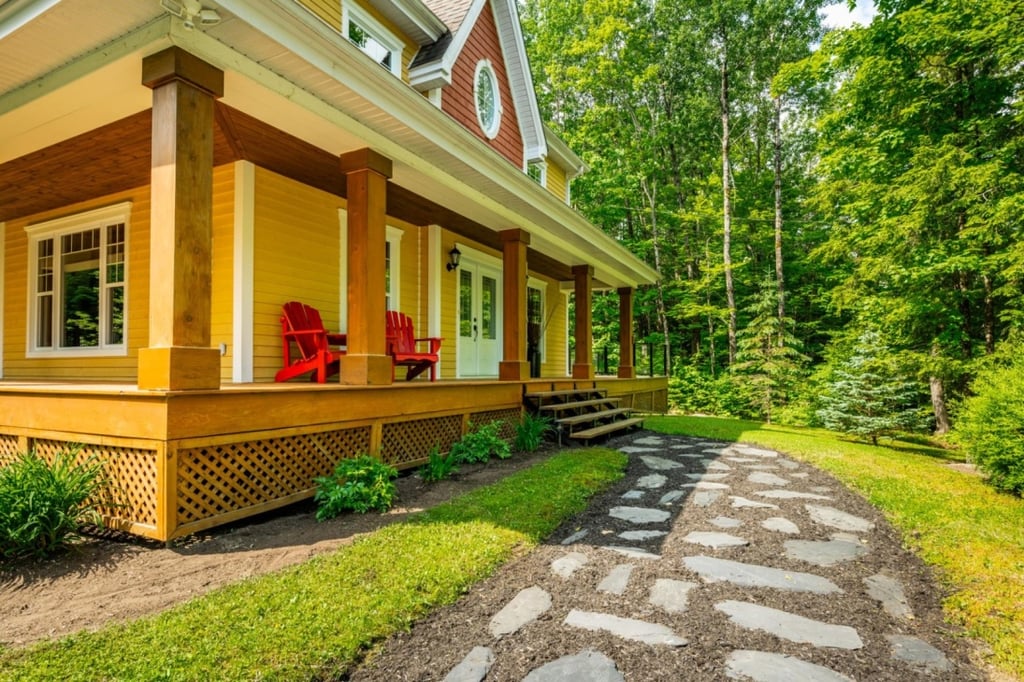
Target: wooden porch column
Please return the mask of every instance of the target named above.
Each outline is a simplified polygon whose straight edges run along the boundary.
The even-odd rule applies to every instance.
[[[633,354],[633,295],[634,291],[632,287],[618,288],[619,304],[619,325],[620,329],[619,338],[619,363],[618,378],[636,378]]]
[[[340,156],[340,166],[347,179],[348,221],[348,289],[347,354],[341,357],[340,383],[351,385],[386,385],[392,383],[392,363],[386,347],[386,308],[385,269],[387,180],[392,176],[392,161],[367,147]]]
[[[588,265],[577,265],[572,267],[572,272],[574,276],[575,310],[575,352],[572,376],[576,379],[593,379],[595,375],[592,358],[592,289],[593,267]]]
[[[501,231],[500,235],[503,245],[503,360],[499,365],[499,379],[521,381],[529,378],[529,364],[526,358],[527,302],[527,247],[530,242],[530,235],[521,229]]]
[[[153,90],[151,174],[149,348],[139,349],[138,382],[139,389],[162,390],[215,389],[220,387],[220,350],[211,347],[212,195],[214,104],[223,94],[223,72],[176,46],[142,59],[142,83]]]

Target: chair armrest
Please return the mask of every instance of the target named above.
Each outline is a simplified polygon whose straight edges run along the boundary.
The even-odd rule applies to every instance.
[[[441,346],[443,338],[439,337],[424,337],[422,338],[417,338],[413,339],[414,343],[424,342],[429,343],[430,353],[437,353]]]

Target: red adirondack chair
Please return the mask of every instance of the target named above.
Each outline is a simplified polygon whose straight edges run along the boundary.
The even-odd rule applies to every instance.
[[[339,348],[332,351],[331,346],[343,346],[347,343],[345,335],[328,333],[316,308],[296,301],[283,304],[283,313],[281,318],[282,334],[283,367],[275,374],[275,381],[282,382],[311,372],[310,381],[325,383],[327,378],[339,372],[339,358],[346,352]],[[293,358],[291,349],[293,341],[299,355]]]
[[[396,311],[386,311],[386,335],[388,351],[393,360],[393,381],[395,365],[407,367],[406,380],[411,380],[426,370],[430,369],[430,381],[436,381],[436,370],[442,338],[432,337],[415,338],[412,320],[406,314]],[[428,343],[429,352],[417,351],[417,343]]]

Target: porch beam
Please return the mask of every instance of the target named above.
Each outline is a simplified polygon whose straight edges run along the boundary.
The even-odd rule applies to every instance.
[[[529,365],[526,355],[527,343],[526,339],[527,321],[527,248],[530,243],[530,234],[521,229],[513,229],[500,232],[503,250],[503,360],[499,365],[499,379],[521,381],[529,378]]]
[[[575,345],[574,363],[572,373],[574,379],[592,380],[595,375],[592,357],[593,334],[592,327],[592,295],[594,268],[589,265],[577,265],[572,267],[574,279],[575,309],[575,329],[574,333]]]
[[[386,292],[385,288],[386,212],[388,181],[392,174],[392,161],[367,147],[340,155],[340,167],[346,178],[348,207],[347,220],[348,237],[347,352],[341,359],[340,383],[350,385],[387,385],[393,382],[393,369],[386,345]]]
[[[173,47],[142,59],[142,83],[153,90],[152,101],[149,326],[149,347],[140,349],[138,363],[138,387],[150,390],[190,390],[215,389],[220,387],[220,353],[211,346],[211,299],[214,101],[223,95],[223,72],[180,48]]]
[[[636,377],[633,354],[633,342],[634,338],[633,327],[633,299],[634,289],[630,287],[622,287],[617,290],[619,298],[619,365],[617,377],[631,379]]]

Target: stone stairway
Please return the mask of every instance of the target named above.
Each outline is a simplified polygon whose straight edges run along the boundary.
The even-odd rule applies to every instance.
[[[586,441],[629,429],[642,426],[643,419],[632,415],[632,408],[620,406],[621,398],[607,397],[607,390],[594,388],[575,388],[547,391],[531,391],[524,394],[524,404],[533,414],[552,417],[560,445],[564,436],[576,440]]]

